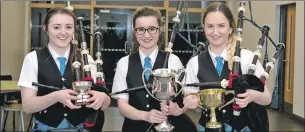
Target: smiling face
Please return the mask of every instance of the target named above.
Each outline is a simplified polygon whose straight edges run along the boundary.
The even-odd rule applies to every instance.
[[[135,45],[134,48],[137,49],[142,49],[140,50],[144,52],[144,54],[149,54],[159,46],[162,44],[160,37],[162,37],[160,28],[162,27],[161,16],[162,18],[160,11],[152,7],[146,6],[138,8],[134,13],[133,16],[133,41]]]
[[[233,29],[231,27],[229,21],[223,13],[219,11],[215,11],[217,12],[211,12],[207,14],[205,19],[204,22],[204,30],[205,34],[211,45],[216,46],[222,46],[227,45],[229,37],[229,36],[232,32]]]
[[[138,17],[135,22],[134,33],[135,37],[138,42],[140,46],[140,48],[149,49],[154,49],[157,47],[157,43],[160,35],[159,25],[156,17],[154,16],[140,16],[142,17]]]
[[[48,24],[44,26],[47,26],[46,30],[51,46],[54,46],[58,48],[68,48],[71,41],[75,30],[74,21],[73,17],[69,15],[61,13],[57,13],[50,17]]]

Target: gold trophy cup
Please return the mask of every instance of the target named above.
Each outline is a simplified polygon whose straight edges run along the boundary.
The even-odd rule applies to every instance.
[[[215,109],[223,105],[225,101],[225,89],[218,88],[216,89],[210,89],[200,90],[198,94],[197,95],[199,96],[200,100],[200,105],[205,108],[210,109],[210,121],[206,124],[206,128],[214,129],[221,128],[222,124],[223,123],[218,122],[216,118],[216,116]]]

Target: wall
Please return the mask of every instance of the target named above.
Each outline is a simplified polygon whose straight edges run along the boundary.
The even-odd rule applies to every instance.
[[[25,23],[26,19],[25,12],[26,5],[25,7],[26,2],[8,1],[2,1],[1,4],[1,75],[8,74],[12,75],[13,79],[14,80],[18,80],[25,53]]]
[[[273,39],[276,44],[279,42],[279,10],[281,5],[285,4],[296,3],[296,24],[295,58],[295,63],[294,67],[295,71],[294,76],[294,88],[293,113],[299,116],[304,118],[304,69],[304,27],[304,1],[298,1],[296,2],[292,1],[251,1],[252,10],[252,14],[253,18],[257,24],[261,26],[267,23],[271,27],[269,32],[269,36]],[[248,22],[245,22],[244,25],[242,37],[243,39],[243,47],[246,47],[253,51],[255,48],[261,35],[261,33],[258,29]],[[275,79],[273,74],[271,74],[268,83],[268,88],[272,91],[274,87],[274,81]],[[268,42],[269,46],[268,51],[270,57],[275,52],[275,48]],[[237,10],[240,2],[236,2],[232,9],[234,12],[235,18],[237,18]],[[246,12],[245,14],[247,18],[251,18],[250,17],[248,2],[246,2]]]

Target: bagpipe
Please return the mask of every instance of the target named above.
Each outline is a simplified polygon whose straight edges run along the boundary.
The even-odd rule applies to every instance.
[[[184,1],[179,1],[176,10],[176,16],[172,19],[174,23],[169,41],[167,47],[165,48],[166,56],[164,60],[163,67],[163,69],[167,69],[168,63],[169,58],[173,51],[172,48],[177,34],[187,42],[190,46],[199,50],[205,49],[206,45],[204,43],[200,42],[199,41],[198,47],[197,47],[188,40],[181,34],[179,32],[179,28],[180,18],[179,18],[182,14],[183,13],[182,9],[183,9],[185,5]],[[145,90],[145,86],[148,90],[151,90],[155,85],[151,83],[145,83],[143,84],[145,85],[132,88],[128,88],[128,89],[112,93],[110,93],[110,96],[113,96],[119,94],[125,93],[136,92],[141,90]],[[181,82],[186,75],[184,71],[177,72],[176,70],[176,73],[179,73],[175,80],[177,80],[177,83],[179,83],[179,86],[184,86]],[[175,91],[180,94],[180,89],[176,89]],[[144,71],[150,69],[146,69],[143,71],[143,74],[148,71]],[[182,106],[179,107],[183,107],[183,104],[178,104]],[[166,70],[162,70],[162,72],[166,72]],[[170,70],[167,72],[173,71],[175,70]]]
[[[103,42],[103,38],[101,32],[96,32],[95,35],[96,43],[97,47],[96,58],[95,62],[97,70],[95,76],[96,76],[95,83],[91,73],[91,69],[92,67],[89,63],[88,56],[89,58],[89,52],[87,48],[87,45],[85,36],[84,27],[83,23],[84,19],[83,17],[77,17],[77,23],[76,34],[80,36],[74,35],[71,43],[71,48],[76,50],[72,50],[73,55],[72,60],[73,60],[72,64],[73,76],[74,74],[72,85],[73,90],[77,91],[78,94],[76,95],[82,99],[74,101],[74,104],[80,106],[84,106],[91,103],[86,101],[92,96],[88,94],[87,91],[92,90],[103,92],[109,96],[109,92],[105,85],[104,75],[102,67],[103,62],[102,57],[101,49]],[[94,110],[94,112],[88,114],[84,122],[84,131],[90,131],[96,126],[96,122],[102,122],[96,120],[99,116],[100,110]],[[40,84],[35,82],[31,82],[33,86],[39,86],[43,88],[46,88],[54,90],[61,90],[62,88]],[[73,8],[71,5],[70,1],[66,1],[66,8],[72,12]],[[78,42],[81,42],[79,49]],[[79,38],[80,41],[76,40]]]
[[[174,23],[174,25],[173,25],[171,34],[170,39],[166,48],[165,49],[166,53],[166,57],[163,64],[163,68],[167,67],[168,66],[168,62],[170,55],[173,51],[172,49],[176,36],[177,31],[178,33],[178,29],[180,21],[180,20],[179,16],[181,15],[183,4],[184,6],[184,2],[183,1],[179,1],[177,7],[176,12],[176,16],[172,19]]]
[[[165,59],[164,59],[162,68],[157,69],[153,70],[148,68],[146,69],[142,72],[142,76],[143,86],[133,87],[135,88],[129,88],[125,90],[116,92],[115,93],[111,93],[110,96],[112,96],[123,93],[128,93],[141,91],[146,90],[146,91],[150,96],[158,101],[165,101],[168,105],[170,101],[177,102],[177,104],[181,107],[183,107],[183,98],[181,81],[182,81],[185,75],[185,72],[183,68],[179,69],[172,69],[168,68],[169,60],[171,59],[169,59],[173,51],[172,48],[177,34],[181,36],[181,34],[179,34],[179,29],[180,17],[182,13],[182,10],[185,5],[183,1],[179,1],[176,10],[176,14],[174,18],[173,19],[174,24],[173,25],[171,35],[167,46],[165,49]],[[159,124],[151,124],[147,131],[172,131],[175,127],[168,122],[167,120]],[[146,75],[148,74],[152,75],[153,79],[153,83],[147,82],[146,83],[144,76]],[[190,45],[190,41],[186,41],[189,43]]]
[[[93,83],[92,84],[91,88],[89,89],[94,90],[101,92],[103,92],[109,95],[109,91],[108,90],[105,86],[103,69],[102,68],[103,61],[102,60],[102,54],[101,49],[103,42],[103,38],[101,33],[96,31],[95,35],[96,45],[97,45],[96,58],[95,62],[97,71],[96,72],[96,79],[95,84],[93,78],[91,75],[91,68],[88,60],[89,52],[87,48],[87,45],[85,35],[84,27],[83,23],[84,19],[83,17],[78,17],[77,20],[80,37],[81,42],[80,49],[81,57],[82,55],[83,69],[83,70],[79,72],[82,72],[84,73],[82,80],[77,80],[81,77],[77,77],[78,75],[79,74],[75,74],[76,81],[72,83],[89,82]],[[100,110],[96,110],[95,112],[89,114],[86,119],[84,123],[84,130],[88,131],[96,125],[96,123]],[[75,64],[79,63],[77,55],[75,55]],[[74,70],[80,70],[79,66],[74,67],[73,63]],[[77,73],[78,71],[74,72]]]
[[[145,69],[142,73],[142,79],[144,86],[145,89],[150,96],[155,99],[159,101],[165,101],[166,104],[169,104],[170,99],[174,102],[176,102],[179,95],[181,95],[182,88],[178,86],[179,82],[179,80],[182,80],[185,73],[184,69],[172,69],[168,68],[169,59],[173,51],[172,49],[175,39],[176,34],[178,31],[178,29],[180,21],[179,17],[181,14],[184,3],[183,1],[179,1],[176,10],[176,15],[173,19],[174,24],[172,30],[171,36],[167,46],[165,49],[165,53],[166,53],[162,68],[157,69],[153,70],[149,68]],[[171,131],[176,127],[172,125],[171,125],[168,120],[165,121],[157,125],[151,124],[147,131],[150,131],[153,125],[156,131]],[[146,84],[145,78],[144,74],[148,75],[147,74],[153,75],[154,79],[153,80],[153,84]]]
[[[276,45],[268,35],[270,28],[267,24],[262,27],[259,26],[252,20],[247,19],[244,15],[245,9],[245,1],[241,1],[238,10],[238,16],[236,38],[236,45],[233,60],[232,70],[228,80],[225,79],[221,81],[198,83],[194,83],[184,84],[178,81],[177,83],[182,87],[187,87],[192,86],[202,88],[198,95],[202,98],[210,99],[215,97],[214,101],[211,100],[207,101],[201,101],[201,103],[211,104],[211,102],[220,102],[215,98],[220,96],[224,101],[222,105],[222,103],[218,104],[215,103],[215,106],[218,105],[216,109],[212,106],[214,112],[212,115],[210,111],[211,110],[205,109],[206,114],[211,114],[211,116],[206,119],[208,121],[213,120],[212,124],[211,126],[215,127],[216,117],[223,123],[227,123],[234,129],[239,131],[248,126],[251,131],[269,131],[269,124],[267,112],[265,106],[260,105],[253,102],[249,103],[245,108],[240,108],[235,102],[235,98],[238,98],[237,95],[245,92],[249,89],[255,90],[260,92],[264,92],[265,88],[265,81],[268,79],[270,71],[273,69],[275,63],[285,47],[283,43]],[[241,56],[240,56],[242,40],[241,36],[243,28],[243,24],[244,20],[249,21],[254,25],[260,30],[262,34],[258,42],[254,55],[253,59],[249,65],[248,72],[245,74],[241,74],[240,68],[240,64]],[[261,51],[264,45],[267,37],[277,49],[273,56],[270,60],[266,65],[265,71],[258,77],[254,75],[257,62],[261,55]],[[167,55],[164,64],[164,69],[168,64],[168,59],[171,52],[175,37],[176,32],[179,36],[179,32],[177,32],[177,24],[180,22],[176,18],[173,28],[169,44],[166,49]],[[134,92],[140,90],[154,91],[156,84],[146,84],[143,80],[144,86],[140,86],[135,88],[130,88],[126,90],[110,94],[111,95],[117,95],[115,94]],[[152,73],[156,79],[158,77],[158,73],[163,73],[172,74],[167,70],[163,69],[157,69]],[[225,91],[233,91],[234,94],[231,93],[224,95]],[[177,8],[177,16],[179,16],[181,9]],[[215,92],[215,96],[211,96],[211,92]],[[154,96],[158,99],[158,95],[159,93]],[[180,91],[176,89],[177,93],[180,93]],[[184,76],[183,71],[180,75]],[[165,91],[169,88],[165,88],[164,87]]]
[[[223,80],[219,82],[211,82],[199,83],[187,84],[184,86],[193,86],[200,87],[201,90],[214,88],[217,89],[222,88],[228,91],[230,90],[234,91],[234,94],[227,94],[224,96],[225,104],[217,108],[216,114],[221,121],[230,125],[235,130],[240,131],[244,128],[248,126],[251,131],[260,131],[264,132],[269,131],[269,124],[267,112],[266,108],[264,106],[257,104],[253,102],[249,103],[245,108],[240,108],[235,102],[235,98],[238,98],[237,95],[245,92],[249,89],[255,90],[260,92],[264,92],[265,88],[265,82],[276,61],[285,47],[283,43],[279,43],[277,46],[268,35],[270,28],[267,24],[260,28],[253,20],[248,19],[243,15],[245,11],[245,1],[241,1],[238,11],[237,32],[235,52],[233,59],[233,64],[231,73],[228,80]],[[244,20],[250,21],[250,22],[261,30],[262,34],[257,45],[252,62],[249,64],[248,73],[240,75],[240,62],[241,58],[240,53],[241,51],[240,46],[242,42],[241,33],[242,35],[243,23]],[[270,40],[276,48],[276,52],[274,54],[272,59],[266,65],[265,71],[263,72],[259,78],[254,75],[257,62],[261,55],[261,51],[267,38],[271,39]],[[205,111],[204,115],[205,114],[210,114],[210,111]],[[205,97],[204,95],[200,97]]]
[[[183,78],[185,74],[184,69],[172,69],[168,68],[169,59],[173,51],[172,50],[173,45],[175,40],[176,33],[178,32],[179,23],[180,21],[179,17],[181,14],[184,3],[183,1],[179,1],[177,6],[176,15],[173,19],[174,24],[172,30],[171,36],[167,46],[165,49],[165,58],[163,62],[162,68],[157,69],[153,70],[149,68],[145,69],[142,73],[142,76],[143,86],[133,87],[135,88],[129,88],[125,90],[109,94],[112,96],[123,93],[127,93],[140,91],[145,90],[150,96],[158,101],[165,101],[168,105],[170,100],[174,102],[176,102],[178,97],[177,96],[182,92],[182,88],[178,86],[180,82]],[[171,125],[167,120],[157,125],[151,124],[147,131],[155,130],[156,131],[171,131],[173,130],[175,126]],[[147,82],[145,80],[145,75],[152,75],[153,77],[153,83]]]

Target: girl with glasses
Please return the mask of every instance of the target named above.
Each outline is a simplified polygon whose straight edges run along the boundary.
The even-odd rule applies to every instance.
[[[144,69],[149,68],[153,70],[155,69],[162,68],[166,54],[165,52],[160,50],[159,47],[162,43],[161,34],[161,13],[157,10],[151,7],[141,7],[135,11],[133,19],[133,29],[134,41],[136,49],[133,53],[120,59],[117,65],[116,71],[113,84],[112,92],[115,92],[139,86],[143,86],[142,77],[142,73]],[[118,107],[120,112],[125,118],[122,131],[130,132],[139,131],[143,132],[148,130],[153,123],[158,124],[168,119],[173,126],[175,126],[174,131],[189,132],[196,131],[196,128],[189,117],[184,114],[186,108],[180,108],[177,103],[170,101],[169,105],[161,103],[153,98],[144,90],[130,93],[116,95],[118,102]],[[175,55],[171,54],[169,60],[167,68],[176,70],[183,67],[183,66],[179,58]],[[152,83],[154,77],[152,76],[146,78],[148,83]]]

